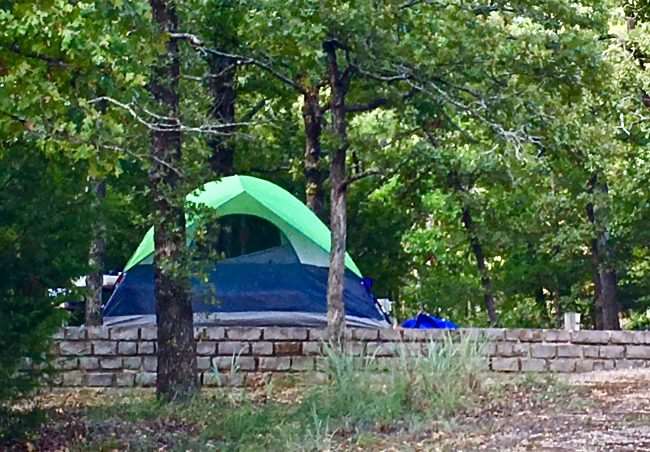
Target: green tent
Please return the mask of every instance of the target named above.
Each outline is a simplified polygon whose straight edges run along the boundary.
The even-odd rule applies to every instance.
[[[325,267],[329,267],[329,255],[331,239],[329,230],[312,211],[287,191],[268,181],[248,176],[229,176],[215,182],[210,182],[186,197],[187,201],[216,209],[218,217],[230,215],[251,215],[265,219],[277,227],[292,246],[299,260],[304,264]],[[150,228],[125,267],[126,272],[138,264],[151,263],[153,259],[154,245],[153,228]],[[346,254],[346,267],[361,278],[362,274],[350,256]],[[193,229],[193,221],[188,218],[188,236]]]

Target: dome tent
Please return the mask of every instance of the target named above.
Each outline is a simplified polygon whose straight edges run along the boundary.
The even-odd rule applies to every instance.
[[[210,182],[186,197],[188,202],[215,209],[218,217],[224,220],[233,215],[253,216],[271,223],[280,233],[282,240],[278,246],[217,261],[207,273],[208,282],[201,282],[192,278],[192,301],[196,323],[243,325],[274,325],[321,326],[326,323],[326,300],[330,242],[330,231],[311,210],[284,189],[268,181],[248,176],[230,176],[215,182]],[[155,304],[153,288],[153,228],[150,228],[125,267],[124,277],[104,308],[104,321],[106,325],[155,323]],[[344,298],[347,320],[353,326],[388,326],[385,317],[362,282],[361,273],[350,256],[346,255]],[[188,242],[196,226],[193,218],[187,218]]]

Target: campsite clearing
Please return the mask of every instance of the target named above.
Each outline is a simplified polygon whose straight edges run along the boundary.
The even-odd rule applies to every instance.
[[[349,450],[613,450],[650,450],[650,371],[646,370],[600,372],[562,377],[488,374],[484,390],[471,405],[449,417],[436,420],[407,420],[385,424],[377,422],[360,429],[339,428],[330,433],[324,420],[320,430],[301,436],[299,443],[288,441],[286,449]],[[160,409],[153,401],[153,393],[145,390],[53,392],[40,394],[34,401],[48,418],[30,438],[11,446],[14,450],[59,450],[67,447],[73,450],[151,450],[209,450],[218,447],[252,450],[265,442],[265,435],[278,434],[294,427],[285,416],[300,400],[305,386],[299,381],[284,381],[274,385],[233,392],[205,392],[194,407],[181,410]],[[246,441],[237,441],[238,435],[246,435]],[[224,397],[228,399],[229,407],[224,406]]]

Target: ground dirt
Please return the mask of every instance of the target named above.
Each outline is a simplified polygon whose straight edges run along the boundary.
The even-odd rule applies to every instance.
[[[417,425],[380,426],[364,433],[335,432],[324,449],[334,450],[457,451],[487,450],[508,451],[650,451],[650,369],[599,372],[559,377],[536,376],[529,377],[489,374],[484,382],[485,391],[465,410],[443,421],[423,421]],[[178,438],[197,436],[202,426],[172,419],[151,419],[135,422],[97,422],[86,416],[88,407],[108,404],[117,397],[151,397],[151,392],[143,391],[122,392],[81,390],[43,393],[33,401],[46,412],[47,418],[38,431],[27,439],[6,443],[0,449],[6,450],[47,451],[83,450],[92,441],[101,440],[102,450],[124,450],[124,444],[135,444],[128,437],[146,438],[146,446],[141,450],[180,450]],[[293,386],[280,389],[275,397],[294,400],[299,392]],[[260,391],[260,404],[269,395]]]

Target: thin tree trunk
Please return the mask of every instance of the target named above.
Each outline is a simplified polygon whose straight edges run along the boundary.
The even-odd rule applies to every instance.
[[[105,252],[105,234],[106,230],[102,212],[103,204],[106,194],[106,186],[105,181],[101,180],[92,179],[90,183],[93,198],[92,203],[93,224],[92,231],[92,238],[89,251],[89,262],[90,272],[86,278],[86,285],[88,290],[88,294],[85,305],[85,324],[88,326],[98,326],[102,324],[101,306],[102,302],[103,272]]]
[[[186,228],[183,202],[185,197],[178,191],[179,176],[175,169],[181,160],[181,135],[179,130],[169,131],[152,131],[151,162],[149,181],[155,216],[154,220],[155,228],[154,238],[155,248],[154,259],[156,312],[158,328],[158,354],[157,395],[160,399],[168,401],[187,400],[197,391],[195,348],[192,307],[189,295],[189,282],[182,265],[185,255]],[[158,113],[167,118],[179,118],[178,82],[180,73],[180,62],[177,42],[172,39],[167,42],[167,52],[160,56],[153,71],[150,89],[158,107]],[[154,22],[162,33],[176,32],[178,23],[174,1],[150,0]],[[178,119],[167,119],[166,126],[178,125]]]
[[[462,213],[462,221],[469,236],[471,250],[475,257],[484,294],[484,301],[487,312],[490,325],[494,326],[498,324],[498,319],[495,307],[495,302],[493,292],[492,281],[487,268],[483,248],[477,234],[476,229],[469,207],[464,206]]]
[[[320,106],[319,92],[319,88],[313,88],[303,95],[303,110],[302,110],[305,133],[304,174],[306,181],[306,204],[319,218],[324,219],[324,197],[322,184],[323,180],[320,167],[321,147],[321,137],[323,113]]]
[[[236,68],[230,60],[214,55],[210,55],[208,62],[210,70],[209,89],[212,96],[212,105],[208,114],[220,124],[233,124],[235,120],[235,107],[236,95],[235,86]],[[226,176],[234,174],[234,156],[235,152],[233,140],[227,135],[212,135],[208,140],[208,144],[212,151],[209,161],[212,171],[219,176]],[[234,134],[234,126],[222,128],[224,134]]]
[[[345,310],[343,298],[347,226],[346,193],[346,155],[349,144],[347,134],[347,122],[345,106],[345,98],[348,86],[347,76],[341,74],[338,65],[336,51],[336,45],[332,42],[325,42],[323,47],[327,55],[329,80],[331,91],[331,108],[336,145],[331,158],[330,171],[331,193],[331,210],[330,217],[331,239],[330,264],[328,276],[327,304],[328,310],[328,339],[336,344],[341,344],[344,338],[345,320]]]
[[[619,318],[620,306],[617,293],[617,279],[616,270],[612,263],[613,255],[609,242],[609,233],[607,227],[598,215],[598,210],[597,198],[587,204],[587,216],[594,230],[594,236],[591,243],[591,257],[595,290],[594,297],[595,303],[595,325],[597,329],[614,330],[620,330]],[[608,196],[608,188],[606,183],[599,182],[598,177],[594,174],[589,181],[588,191],[594,196]]]

